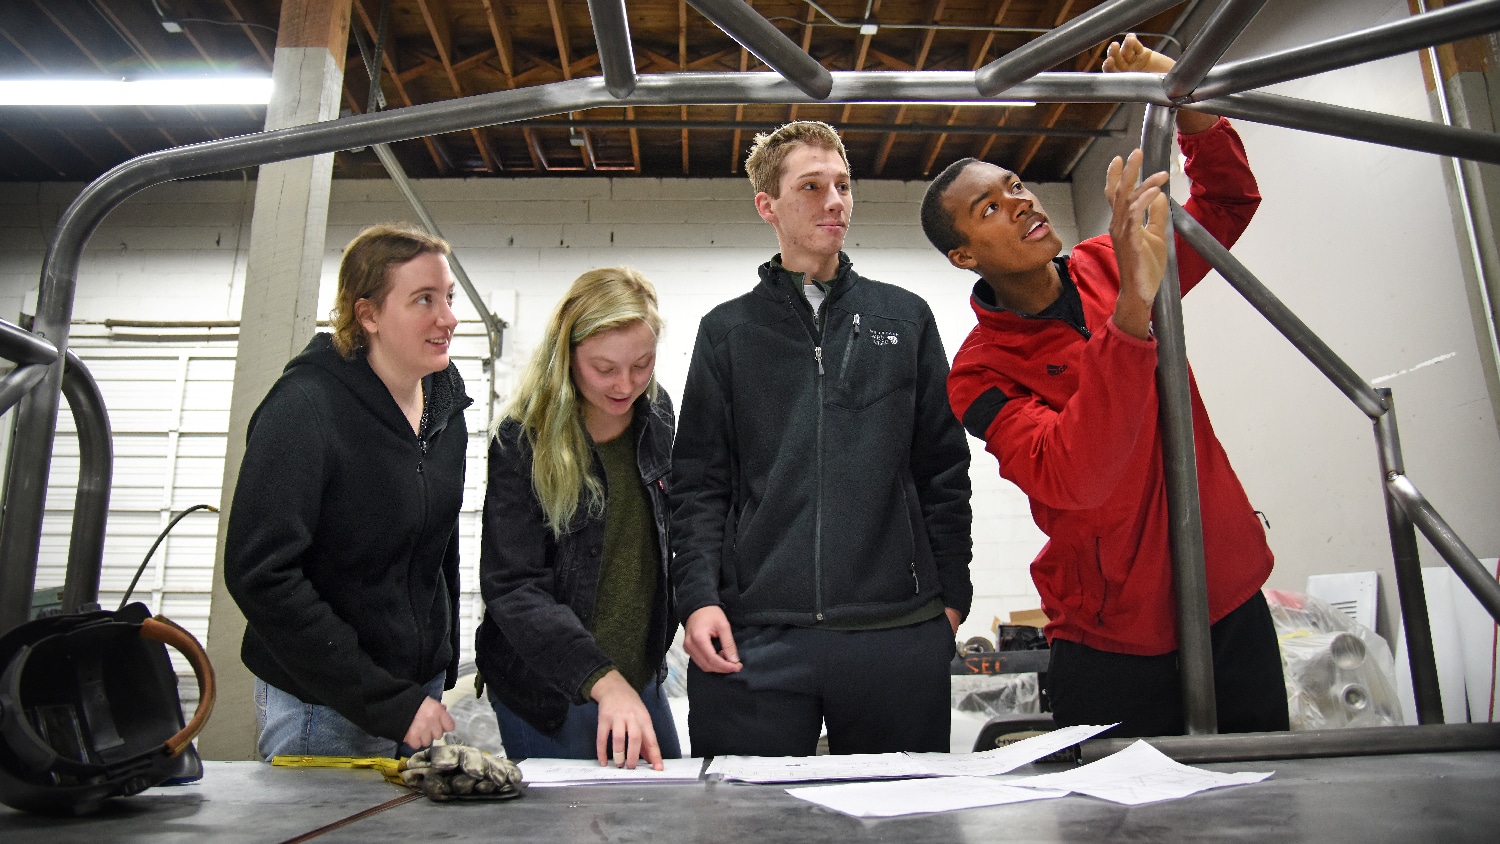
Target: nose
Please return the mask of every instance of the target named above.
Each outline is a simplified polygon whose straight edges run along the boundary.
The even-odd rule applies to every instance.
[[[1031,211],[1034,206],[1034,199],[1030,193],[1021,193],[1008,198],[1013,203],[1012,208],[1012,214],[1013,218],[1018,218]]]
[[[438,324],[443,327],[454,328],[458,323],[458,319],[453,309],[452,304],[446,298],[441,301],[438,316]]]

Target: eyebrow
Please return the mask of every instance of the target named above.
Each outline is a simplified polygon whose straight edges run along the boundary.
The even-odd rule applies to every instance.
[[[819,169],[813,169],[799,174],[794,178],[798,181],[812,177],[821,177],[827,175],[830,171]],[[833,172],[832,178],[839,179],[848,179],[849,175],[848,171],[840,169]]]
[[[971,201],[968,207],[970,213],[981,203],[990,196],[991,190],[987,187],[978,197]],[[1001,177],[1001,181],[1007,185],[1017,180],[1016,174],[1009,171],[1003,171],[1004,175]]]

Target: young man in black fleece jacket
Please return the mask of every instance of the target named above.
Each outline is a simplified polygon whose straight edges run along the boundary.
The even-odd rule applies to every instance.
[[[847,158],[837,133],[824,123],[799,121],[757,138],[746,165],[759,215],[775,228],[781,252],[759,268],[760,282],[752,291],[714,309],[701,322],[687,379],[673,458],[674,589],[689,656],[690,737],[693,755],[812,755],[825,721],[832,753],[949,750],[949,664],[954,653],[954,635],[971,602],[969,449],[946,401],[947,358],[928,304],[910,291],[860,277],[841,250],[853,204]]]

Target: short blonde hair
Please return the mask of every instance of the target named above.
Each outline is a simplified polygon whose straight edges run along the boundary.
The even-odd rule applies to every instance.
[[[379,224],[365,228],[345,247],[338,274],[338,286],[333,310],[330,316],[333,329],[332,339],[337,352],[347,360],[368,343],[368,337],[356,314],[356,303],[362,299],[380,307],[390,288],[388,275],[391,268],[405,263],[423,254],[434,253],[448,256],[452,250],[447,242],[412,226],[401,224]]]
[[[798,143],[838,152],[846,171],[849,166],[846,150],[839,135],[833,127],[820,121],[796,121],[785,124],[772,132],[756,134],[745,164],[746,173],[757,193],[764,192],[774,198],[779,198],[780,182],[784,172],[786,159]]]

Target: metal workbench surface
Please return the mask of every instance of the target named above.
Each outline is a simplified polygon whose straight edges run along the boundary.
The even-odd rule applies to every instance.
[[[419,798],[318,836],[316,842],[388,841],[601,841],[809,842],[895,841],[908,844],[992,841],[1212,841],[1336,842],[1347,841],[1495,841],[1500,831],[1500,751],[1214,763],[1198,767],[1223,771],[1275,771],[1265,782],[1200,793],[1180,800],[1130,807],[1084,796],[882,820],[857,820],[790,797],[782,787],[716,782],[670,785],[533,788],[517,800],[438,804]],[[188,786],[155,788],[134,797],[114,800],[101,812],[78,819],[31,815],[0,807],[0,840],[8,844],[90,842],[278,842],[322,827],[405,794],[370,770],[291,769],[250,762],[207,762],[204,780]]]

